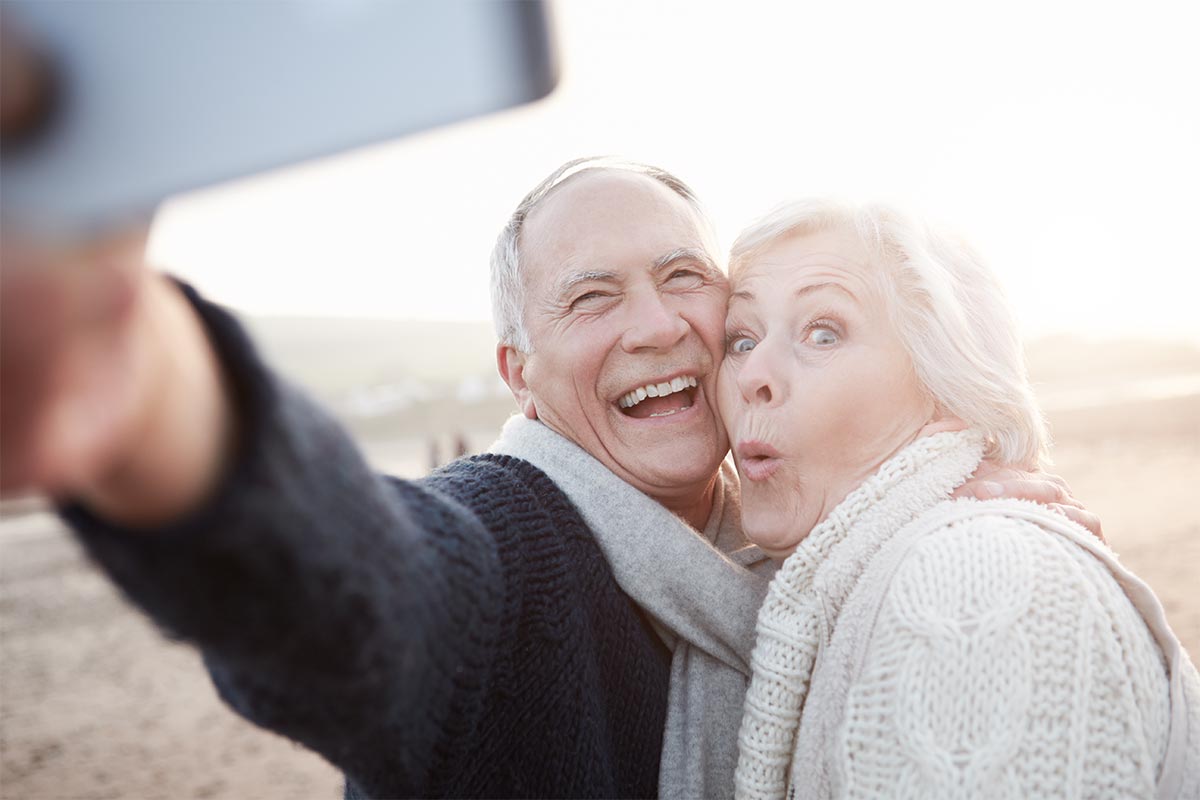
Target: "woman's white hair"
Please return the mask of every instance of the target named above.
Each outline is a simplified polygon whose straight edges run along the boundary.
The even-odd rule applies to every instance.
[[[524,320],[525,288],[520,269],[520,237],[526,218],[553,190],[571,178],[587,171],[600,169],[632,172],[654,179],[685,199],[694,210],[706,246],[715,259],[717,254],[713,229],[707,215],[692,190],[678,178],[661,168],[609,156],[598,156],[576,159],[563,164],[524,197],[502,230],[492,251],[490,285],[494,327],[499,343],[510,345],[523,352],[532,352],[532,345]]]
[[[940,407],[986,435],[988,444],[987,458],[1032,469],[1045,461],[1049,450],[1046,425],[1029,382],[1015,320],[994,274],[970,247],[891,206],[880,204],[856,205],[837,200],[813,199],[783,205],[742,232],[733,245],[729,266],[732,279],[769,244],[788,236],[836,229],[856,232],[880,268],[893,323],[913,361],[918,378]]]

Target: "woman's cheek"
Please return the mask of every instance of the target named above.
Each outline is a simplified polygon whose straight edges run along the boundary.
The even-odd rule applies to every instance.
[[[736,376],[733,365],[727,356],[719,368],[716,388],[718,412],[722,422],[727,429],[732,431],[734,424],[737,420],[736,414],[737,410],[736,398],[734,394],[736,390]]]
[[[872,393],[864,387],[857,387],[841,370],[829,370],[818,374],[809,374],[808,380],[801,382],[795,395],[798,400],[795,414],[788,414],[798,426],[802,438],[806,439],[811,451],[821,452],[824,458],[840,456],[849,443],[858,439],[862,428],[874,424],[864,419],[866,400]]]

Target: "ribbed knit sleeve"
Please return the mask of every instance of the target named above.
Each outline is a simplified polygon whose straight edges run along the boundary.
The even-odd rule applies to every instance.
[[[470,728],[481,712],[498,644],[507,634],[505,581],[495,540],[474,513],[455,499],[425,486],[381,478],[370,470],[347,435],[302,395],[274,377],[261,363],[233,318],[188,292],[234,385],[242,425],[236,461],[214,499],[192,517],[165,529],[147,532],[118,529],[77,506],[62,511],[89,551],[129,596],[172,635],[198,643],[223,696],[246,717],[317,749],[369,793],[426,794],[448,734]]]
[[[246,718],[315,749],[347,774],[347,797],[649,797],[656,793],[671,657],[637,606],[621,591],[590,530],[566,495],[541,471],[523,460],[491,454],[460,460],[418,482],[376,476],[335,421],[266,368],[234,319],[185,288],[233,385],[241,431],[233,466],[212,499],[192,516],[162,530],[138,531],[113,527],[78,505],[61,510],[86,547],[129,597],[171,634],[199,646],[221,695]]]
[[[1030,522],[981,514],[925,536],[898,566],[870,635],[863,662],[848,696],[845,722],[835,756],[847,797],[1151,797],[1165,750],[1169,702],[1165,664],[1148,628],[1108,571],[1098,560],[1063,538],[1046,534]]]

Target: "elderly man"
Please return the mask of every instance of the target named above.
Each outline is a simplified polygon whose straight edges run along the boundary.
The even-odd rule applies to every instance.
[[[560,168],[522,202],[502,235],[493,262],[499,369],[521,408],[491,453],[459,461],[419,482],[376,476],[335,423],[264,367],[234,319],[190,291],[141,268],[141,238],[126,237],[32,270],[21,266],[20,242],[6,244],[3,333],[3,488],[39,488],[64,499],[63,514],[114,580],[168,631],[199,646],[222,696],[249,719],[305,743],[346,772],[348,796],[654,796],[730,795],[753,620],[769,571],[756,549],[745,547],[737,522],[736,483],[721,465],[728,444],[713,407],[727,293],[706,223],[689,189],[660,169],[584,161]],[[1061,492],[1052,481],[1013,482],[1026,497]]]

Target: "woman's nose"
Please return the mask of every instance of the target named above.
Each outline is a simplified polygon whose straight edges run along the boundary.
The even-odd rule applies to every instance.
[[[622,338],[622,343],[626,351],[633,352],[644,349],[669,350],[679,343],[687,334],[689,325],[676,310],[669,307],[658,293],[632,304],[630,308],[630,321]]]
[[[756,348],[745,354],[743,362],[738,372],[737,382],[744,401],[751,405],[772,405],[782,400],[784,387],[772,368],[770,356],[764,343],[760,343]]]

